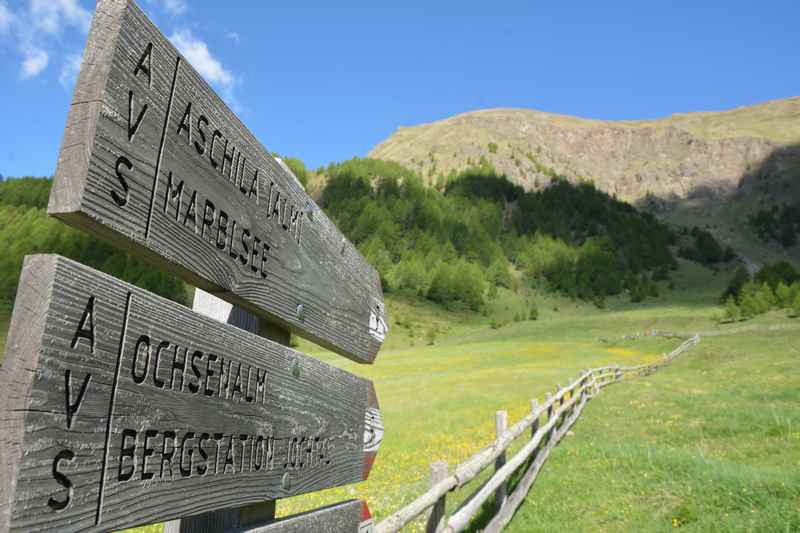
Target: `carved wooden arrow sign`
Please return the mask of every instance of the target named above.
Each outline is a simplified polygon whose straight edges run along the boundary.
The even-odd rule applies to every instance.
[[[107,239],[183,276],[187,281],[358,362],[373,362],[387,329],[380,281],[376,272],[317,207],[297,181],[269,153],[131,0],[99,0],[67,122],[48,211],[67,223]]]
[[[319,490],[367,479],[383,430],[372,383],[271,341],[195,313],[186,308],[62,257],[38,254],[25,259],[0,378],[4,398],[0,410],[0,531],[64,531],[117,529]]]

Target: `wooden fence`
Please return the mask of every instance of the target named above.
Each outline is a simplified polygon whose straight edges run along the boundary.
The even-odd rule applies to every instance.
[[[494,498],[496,513],[483,531],[488,532],[501,531],[510,521],[532,486],[551,451],[567,433],[579,417],[587,402],[607,386],[620,381],[627,376],[646,376],[666,365],[699,342],[700,336],[695,334],[658,362],[652,364],[632,366],[613,365],[584,371],[565,388],[559,386],[554,394],[547,393],[544,403],[531,400],[531,413],[509,428],[506,427],[506,411],[498,411],[496,415],[496,440],[459,465],[448,476],[448,464],[442,461],[431,464],[431,486],[429,490],[376,525],[376,533],[391,533],[399,531],[428,510],[426,531],[452,533],[464,531],[486,503]],[[452,516],[446,517],[445,502],[447,493],[465,486],[492,464],[496,467],[493,475],[464,501]],[[513,441],[529,431],[530,439],[511,459],[506,459],[506,452]],[[506,488],[511,475],[527,462],[527,469],[511,495],[507,494]]]

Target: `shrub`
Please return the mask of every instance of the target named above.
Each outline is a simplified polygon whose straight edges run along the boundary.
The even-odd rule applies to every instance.
[[[497,144],[493,142],[489,142],[488,145],[488,149],[490,153],[495,154],[496,154],[498,150],[498,146]]]
[[[435,328],[431,327],[426,332],[426,341],[428,345],[434,345],[436,339],[437,333]]]
[[[762,283],[766,283],[774,290],[780,282],[790,285],[796,281],[800,280],[800,275],[794,267],[786,261],[780,261],[774,264],[763,266],[755,276],[755,281]]]
[[[800,294],[798,294],[795,298],[791,309],[794,317],[800,317]]]
[[[738,306],[734,297],[733,296],[729,296],[725,303],[725,308],[723,317],[725,322],[735,322],[741,319],[741,311]]]
[[[723,302],[732,296],[738,299],[743,286],[751,280],[750,274],[744,266],[739,266],[721,297]]]
[[[533,321],[537,320],[539,315],[538,308],[535,302],[532,302],[531,307],[529,313],[529,320]]]
[[[740,300],[741,315],[745,320],[767,312],[770,308],[773,296],[767,285],[760,285],[750,282],[743,286],[741,293]]]
[[[792,291],[790,287],[785,283],[782,280],[775,289],[775,294],[777,301],[777,305],[782,308],[789,308],[793,305],[792,296]]]

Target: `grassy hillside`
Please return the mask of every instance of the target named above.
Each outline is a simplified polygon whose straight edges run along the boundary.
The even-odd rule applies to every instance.
[[[547,283],[521,283],[525,263],[508,265],[509,283],[496,284],[497,294],[486,299],[475,312],[467,305],[438,305],[409,291],[388,292],[386,299],[391,330],[375,365],[357,365],[301,340],[298,349],[374,381],[388,433],[368,482],[279,501],[278,514],[286,515],[353,497],[365,497],[379,520],[427,489],[428,463],[442,459],[455,466],[493,439],[495,410],[508,410],[511,424],[529,412],[529,398],[540,398],[583,368],[611,363],[632,364],[655,361],[675,344],[661,337],[619,342],[620,336],[650,328],[709,332],[697,352],[691,351],[676,367],[656,376],[611,387],[588,407],[572,436],[556,453],[517,521],[516,530],[551,530],[571,519],[579,529],[613,530],[666,529],[677,525],[705,529],[729,519],[725,512],[757,530],[794,522],[799,484],[795,473],[798,442],[797,380],[793,372],[800,321],[775,311],[743,324],[717,326],[718,300],[732,271],[726,266],[718,273],[680,259],[670,281],[652,281],[660,290],[642,302],[634,303],[623,293],[606,297],[602,307],[548,289]],[[502,216],[502,201],[476,200],[476,211],[465,210],[476,183],[449,200],[447,195],[411,203],[394,185],[368,182],[361,199],[385,208],[383,221],[398,224],[397,239],[392,239],[391,229],[352,219],[344,228],[370,236],[388,231],[385,243],[415,252],[427,227],[417,218],[399,216],[424,204],[444,211],[431,233],[451,247],[460,261],[481,261],[468,252],[477,242],[466,242],[462,251],[453,244],[472,214]],[[0,214],[21,212],[27,219],[11,218],[18,231],[23,221],[41,232],[42,239],[28,239],[41,250],[55,251],[75,237],[52,239],[42,208],[23,204],[39,200],[0,198],[17,204],[0,207]],[[562,230],[565,243],[589,242],[587,220],[576,219]],[[449,498],[450,511],[485,478],[488,473]],[[89,242],[76,250],[100,261],[110,255]],[[509,241],[494,235],[487,247],[505,256]],[[5,340],[9,308],[0,306],[0,349]],[[586,203],[626,213],[629,209],[605,201]],[[478,236],[494,226],[482,223],[470,228]],[[536,302],[538,320],[527,320],[532,302]],[[568,200],[565,207],[582,213],[587,210]],[[140,533],[161,531],[160,525],[139,529]],[[453,205],[464,212],[447,218]],[[610,481],[598,487],[598,472]],[[763,328],[776,325],[785,328],[765,333]],[[740,496],[740,489],[754,490],[753,496]],[[745,509],[755,509],[745,522]],[[635,406],[634,416],[622,409]],[[736,335],[712,336],[738,330]],[[383,194],[379,203],[370,197]]]
[[[729,515],[742,519],[748,511],[746,524],[770,525],[789,518],[797,500],[798,480],[789,467],[798,455],[798,421],[796,382],[792,368],[799,322],[775,312],[745,324],[743,334],[727,337],[708,337],[673,368],[656,376],[611,387],[590,405],[569,439],[556,452],[515,523],[515,531],[552,530],[554,524],[573,523],[576,529],[602,530],[661,529],[672,527],[672,520],[701,529]],[[636,341],[612,340],[623,335],[653,327],[661,329],[727,331],[715,324],[716,300],[728,278],[682,260],[674,278],[677,291],[636,305],[619,298],[609,299],[606,310],[544,292],[536,295],[540,310],[539,321],[512,322],[518,307],[525,306],[525,298],[505,289],[487,306],[487,314],[448,310],[419,300],[391,296],[386,300],[392,320],[389,338],[374,366],[357,365],[301,341],[300,349],[374,381],[388,431],[371,478],[365,483],[279,501],[278,514],[285,515],[348,498],[365,496],[378,519],[385,516],[427,489],[428,463],[442,458],[454,466],[493,439],[493,411],[506,409],[512,423],[527,414],[529,398],[539,398],[582,368],[613,362],[626,364],[653,361],[672,347],[673,341],[649,338]],[[450,510],[482,481],[478,480],[450,498]],[[767,333],[752,330],[769,325],[796,328]],[[433,346],[419,331],[437,330]],[[7,314],[0,316],[0,330],[5,334]],[[497,330],[490,326],[491,320],[508,322]],[[161,532],[161,526],[149,526],[139,532]],[[610,483],[596,484],[599,471]],[[682,422],[688,429],[673,430]],[[636,408],[633,416],[623,409]]]
[[[184,284],[173,275],[154,269],[147,263],[102,241],[71,228],[47,215],[46,209],[52,180],[45,178],[22,178],[0,181],[0,241],[4,246],[0,259],[0,306],[7,306],[15,298],[20,270],[26,255],[40,253],[53,253],[68,257],[173,300],[185,303],[186,292]]]
[[[681,448],[701,464],[711,432],[723,439],[714,443],[716,451],[727,457],[729,445],[743,452],[735,456],[736,465],[721,466],[721,471],[738,468],[763,484],[757,486],[761,525],[777,523],[764,508],[788,510],[785,495],[775,494],[768,474],[758,473],[762,462],[777,461],[790,466],[800,444],[793,429],[791,445],[773,455],[772,450],[787,444],[783,432],[767,448],[774,459],[760,452],[762,434],[777,426],[796,428],[800,410],[783,410],[796,396],[796,379],[791,371],[800,323],[777,311],[742,325],[718,326],[713,318],[719,310],[715,300],[727,281],[727,275],[717,275],[684,260],[675,276],[678,292],[639,306],[615,299],[605,311],[550,296],[544,297],[542,319],[493,330],[473,319],[462,323],[453,315],[448,335],[433,347],[397,348],[382,352],[374,368],[359,367],[329,356],[329,361],[375,380],[382,406],[386,409],[387,437],[372,478],[361,487],[339,489],[280,502],[279,513],[286,514],[345,497],[366,496],[379,517],[426,490],[427,463],[443,458],[453,466],[493,438],[492,412],[507,408],[512,422],[525,415],[530,397],[538,397],[581,367],[611,362],[650,361],[672,348],[670,342],[656,338],[607,344],[598,340],[652,327],[709,333],[696,352],[689,352],[676,368],[681,369],[679,379],[657,376],[609,388],[588,410],[563,449],[580,444],[582,452],[559,452],[559,467],[547,465],[541,498],[534,488],[535,508],[524,512],[540,517],[533,521],[523,519],[514,531],[551,530],[569,515],[576,531],[596,519],[590,530],[627,530],[643,528],[670,529],[676,505],[654,522],[650,515],[661,510],[663,487],[653,482],[647,451],[661,446],[667,450]],[[591,469],[603,462],[599,436],[615,435],[609,449],[620,444],[634,450],[612,491],[597,483],[597,470],[579,471],[585,457]],[[689,512],[705,516],[702,528],[731,510],[717,500],[731,485],[716,474],[691,481],[686,490],[699,491],[710,481],[709,497],[689,504]],[[608,520],[619,498],[639,506],[619,523]],[[670,420],[675,405],[681,408],[679,418],[692,426],[679,432]],[[786,484],[797,501],[798,480],[788,475],[777,480]],[[576,505],[592,509],[585,522],[575,522]],[[452,506],[476,487],[480,479],[449,499]],[[765,414],[755,427],[745,432],[739,423],[750,422],[759,411]],[[678,485],[699,471],[686,470],[671,485]],[[787,399],[778,406],[762,403],[774,396]],[[638,490],[635,494],[620,490],[628,482]],[[621,409],[630,405],[638,409],[633,416]],[[765,331],[770,326],[788,328],[777,333]],[[739,330],[736,336],[713,336]],[[712,364],[723,362],[723,368],[714,370]],[[565,498],[570,505],[552,504]],[[544,520],[541,509],[550,509]]]
[[[670,367],[646,379],[636,380],[609,389],[587,407],[572,436],[556,449],[533,490],[509,527],[509,532],[553,531],[553,524],[570,531],[663,531],[680,527],[682,531],[800,531],[800,388],[798,384],[798,324],[786,325],[782,316],[762,317],[757,328],[727,335],[704,337],[700,345]]]
[[[744,106],[721,112],[678,113],[657,121],[632,121],[623,123],[636,127],[659,126],[674,126],[690,132],[701,139],[714,140],[739,137],[752,137],[763,138],[783,144],[791,144],[800,142],[800,97],[770,101],[752,106]]]
[[[591,120],[524,109],[492,109],[469,112],[427,124],[401,128],[371,150],[368,157],[398,162],[415,171],[431,186],[443,189],[453,174],[485,161],[527,190],[540,190],[549,186],[554,177],[563,176],[574,182],[590,180],[602,191],[638,205],[654,205],[654,212],[673,222],[692,226],[687,218],[700,219],[701,225],[719,226],[717,238],[727,238],[730,231],[733,242],[772,261],[785,251],[758,242],[758,237],[746,229],[748,214],[800,198],[800,96],[721,112],[678,114],[656,120],[624,121]],[[800,245],[785,253],[800,258]]]
[[[800,144],[800,96],[717,112],[680,113],[654,120],[597,120],[524,109],[503,108],[472,111],[430,123],[400,128],[370,151],[369,157],[396,161],[413,169],[434,183],[439,175],[447,176],[451,170],[462,170],[482,156],[489,158],[495,166],[518,182],[532,189],[542,185],[551,171],[573,178],[591,177],[606,190],[623,194],[626,199],[642,198],[647,191],[658,192],[674,163],[680,167],[675,177],[684,177],[683,187],[714,181],[708,172],[713,167],[727,174],[734,168],[723,164],[736,159],[746,164],[736,167],[744,173],[748,164],[752,165],[769,154],[771,146]],[[716,161],[717,151],[732,148],[726,161]],[[694,168],[687,156],[698,155],[704,164]],[[659,176],[644,169],[662,169],[661,180],[641,178]],[[760,143],[736,142],[748,138],[764,141]],[[694,151],[687,145],[698,144],[701,150]],[[748,150],[751,154],[736,154],[740,150]]]

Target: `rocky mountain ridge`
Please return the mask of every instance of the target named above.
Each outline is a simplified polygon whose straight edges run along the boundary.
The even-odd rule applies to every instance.
[[[648,121],[611,121],[593,120],[523,109],[494,109],[469,112],[428,124],[399,129],[369,153],[369,157],[398,161],[418,172],[431,184],[443,184],[449,174],[479,163],[483,157],[513,181],[530,190],[545,187],[556,173],[573,180],[590,179],[600,189],[634,203],[646,200],[678,201],[695,197],[720,197],[764,191],[764,179],[775,191],[765,191],[771,196],[783,196],[786,188],[794,190],[795,182],[784,185],[800,166],[800,96],[716,113],[687,113]]]

